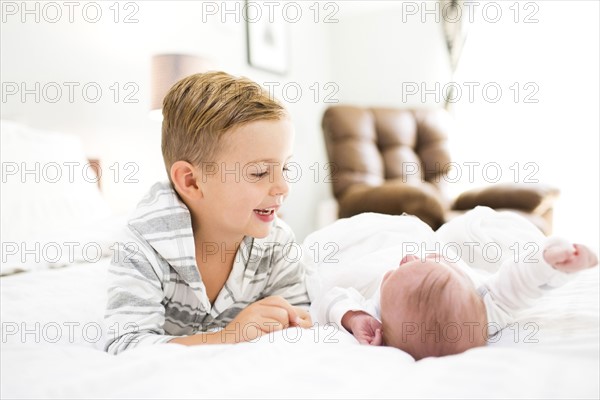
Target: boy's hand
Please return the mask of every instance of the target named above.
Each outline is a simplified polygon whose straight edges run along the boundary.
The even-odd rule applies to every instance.
[[[374,317],[362,311],[349,311],[342,317],[342,325],[358,340],[360,344],[379,346],[383,344],[382,331],[382,324]]]
[[[299,318],[299,321],[295,321],[291,326],[298,326],[305,329],[309,328],[313,325],[311,317],[308,311],[305,310],[299,307],[294,306],[293,308],[296,312]]]
[[[585,269],[595,267],[598,263],[598,257],[588,248],[580,244],[575,244],[571,246],[557,245],[546,248],[543,253],[544,260],[556,269],[566,273],[576,272]]]
[[[221,332],[222,343],[234,343],[253,340],[265,334],[287,328],[291,326],[310,327],[312,324],[310,317],[307,312],[297,307],[292,306],[282,296],[270,296],[254,303],[248,306],[237,315]]]

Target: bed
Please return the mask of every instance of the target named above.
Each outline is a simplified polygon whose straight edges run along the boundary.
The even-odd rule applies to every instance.
[[[550,293],[522,315],[515,329],[508,329],[498,342],[459,355],[416,362],[403,352],[392,348],[361,346],[349,335],[331,326],[318,326],[305,330],[294,328],[264,336],[253,343],[188,347],[172,344],[135,348],[114,357],[100,348],[108,328],[102,326],[106,295],[104,285],[110,260],[110,240],[119,222],[102,205],[96,186],[81,186],[79,194],[69,192],[69,197],[87,201],[86,209],[68,208],[59,217],[66,221],[60,231],[50,229],[57,221],[49,221],[45,231],[29,232],[21,226],[17,233],[14,216],[3,208],[3,268],[0,280],[2,333],[0,385],[2,398],[356,398],[594,398],[600,397],[599,378],[600,342],[599,327],[599,268],[584,271],[566,285]],[[39,243],[62,242],[73,236],[97,243],[102,252],[93,257],[54,258],[17,267],[15,260],[5,256],[5,244],[11,236],[14,243],[34,237]],[[16,138],[41,133],[24,131],[22,127],[3,125],[2,155],[18,160],[21,154],[7,146],[24,145]],[[1,195],[13,207],[19,207],[18,201],[9,198],[23,188]],[[11,211],[21,218],[33,218],[27,210]],[[538,329],[532,338],[527,324],[534,324]],[[74,156],[65,154],[65,159],[72,161]],[[90,214],[91,206],[98,209]]]

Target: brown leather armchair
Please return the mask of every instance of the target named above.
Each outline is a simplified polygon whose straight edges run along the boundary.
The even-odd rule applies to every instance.
[[[397,215],[405,212],[418,217],[435,229],[454,216],[478,205],[488,206],[495,209],[510,209],[528,218],[546,234],[552,233],[552,202],[559,194],[559,189],[539,184],[498,184],[464,193],[455,199],[449,199],[445,193],[449,179],[445,179],[452,165],[446,144],[448,131],[452,128],[452,119],[444,109],[405,110],[384,108],[362,108],[350,106],[333,106],[326,110],[322,123],[329,160],[333,165],[333,192],[339,207],[339,217],[344,218],[364,212],[374,212]]]

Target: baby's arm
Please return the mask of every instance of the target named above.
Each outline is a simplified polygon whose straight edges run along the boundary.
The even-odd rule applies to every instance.
[[[544,248],[543,256],[546,262],[556,269],[563,272],[570,273],[593,267],[597,265],[598,261],[596,254],[584,245],[578,244],[569,245],[548,243],[550,244]]]
[[[358,340],[360,344],[379,346],[383,344],[382,327],[382,323],[371,315],[363,311],[348,311],[343,315],[341,322],[342,326]]]
[[[377,345],[381,345],[381,323],[373,316],[377,315],[377,309],[373,299],[365,299],[356,289],[335,287],[328,292],[323,298],[317,311],[319,322],[335,324],[339,328],[347,331],[355,336],[360,343]]]
[[[598,262],[596,255],[588,248],[578,244],[574,245],[564,240],[554,237],[546,239],[539,252],[523,260],[516,262],[512,259],[506,259],[498,272],[491,276],[480,290],[487,308],[490,332],[491,335],[513,323],[517,312],[532,305],[535,300],[545,294],[548,290],[559,287],[570,280],[576,272],[588,268],[594,267]]]

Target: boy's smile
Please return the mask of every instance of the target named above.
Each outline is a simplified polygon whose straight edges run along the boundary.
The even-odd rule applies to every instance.
[[[277,206],[268,207],[264,209],[255,209],[254,211],[257,216],[261,221],[266,222],[271,222],[273,221],[275,216],[275,212],[279,209],[280,205],[275,205]]]

